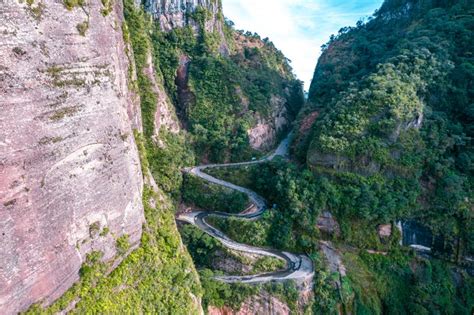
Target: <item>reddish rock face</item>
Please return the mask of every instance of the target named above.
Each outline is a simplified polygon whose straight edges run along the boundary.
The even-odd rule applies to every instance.
[[[227,307],[218,308],[210,306],[207,312],[211,315],[243,315],[260,314],[264,314],[285,315],[290,314],[290,310],[288,306],[284,303],[278,299],[266,293],[261,293],[261,294],[254,296],[248,298],[241,306],[239,310],[235,311]]]
[[[317,220],[317,227],[323,232],[337,236],[341,235],[340,234],[340,228],[338,223],[331,213],[327,211],[323,211]]]
[[[390,224],[382,224],[384,225],[379,225],[377,228],[378,233],[379,237],[383,238],[387,238],[391,236],[392,232],[392,225]]]
[[[32,5],[19,1],[5,1],[0,8],[0,124],[0,314],[8,314],[27,309],[32,303],[43,301],[47,304],[57,298],[78,279],[78,271],[87,253],[93,250],[104,251],[104,259],[111,259],[115,254],[115,238],[127,234],[133,247],[139,242],[143,220],[143,207],[141,201],[142,179],[137,151],[131,128],[141,125],[138,108],[134,102],[127,83],[128,64],[121,29],[120,0],[114,11],[104,17],[101,13],[103,6],[100,0],[89,0],[84,8],[65,9],[62,1],[35,1]],[[89,23],[84,37],[80,33],[80,24]]]

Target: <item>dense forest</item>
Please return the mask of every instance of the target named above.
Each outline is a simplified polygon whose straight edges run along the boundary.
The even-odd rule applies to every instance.
[[[209,12],[202,7],[198,7],[191,17],[200,25],[197,37],[192,26],[174,29],[169,32],[155,30],[152,36],[152,42],[155,52],[157,66],[163,76],[164,85],[176,108],[181,121],[188,131],[192,145],[198,159],[219,162],[231,160],[245,160],[258,153],[250,147],[247,131],[256,125],[259,119],[271,121],[279,104],[275,104],[274,97],[281,97],[288,122],[294,119],[303,103],[302,84],[294,76],[286,58],[268,39],[261,39],[259,35],[235,30],[231,21],[225,20],[221,14],[218,18],[223,25],[222,34],[216,28],[212,32],[206,31],[205,24],[211,17]],[[280,137],[290,126],[288,124],[278,132]]]
[[[472,141],[473,129],[474,72],[473,57],[474,6],[471,1],[387,0],[372,17],[354,27],[343,28],[322,47],[323,53],[316,68],[307,103],[299,114],[292,151],[295,162],[277,161],[263,166],[210,170],[212,175],[252,189],[263,195],[273,207],[259,222],[244,222],[237,219],[225,220],[214,218],[211,223],[239,242],[306,253],[312,257],[317,267],[322,259],[318,244],[323,239],[331,239],[342,254],[347,273],[337,294],[327,271],[317,273],[313,311],[318,314],[333,313],[342,305],[345,311],[360,314],[471,314],[474,306],[471,258],[474,254]],[[396,226],[397,221],[418,223],[432,233],[431,255],[425,257],[399,245],[401,236]],[[316,228],[317,218],[324,211],[330,211],[339,223],[341,234],[325,235]],[[377,234],[377,227],[385,224],[393,226],[389,238]]]
[[[473,217],[472,208],[473,186],[472,178],[474,153],[472,145],[473,127],[473,55],[474,8],[471,1],[386,1],[367,23],[360,23],[354,28],[344,28],[323,47],[324,52],[317,66],[305,112],[318,112],[320,116],[296,149],[299,157],[317,172],[334,173],[336,177],[352,176],[362,199],[359,216],[369,220],[386,221],[410,217],[420,220],[445,240],[441,251],[451,253],[458,261],[462,255],[468,256],[474,253]],[[382,199],[376,196],[382,189],[386,191]]]

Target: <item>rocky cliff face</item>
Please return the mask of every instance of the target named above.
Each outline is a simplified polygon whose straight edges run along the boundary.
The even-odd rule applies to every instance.
[[[284,303],[278,299],[264,292],[258,295],[248,298],[241,306],[239,310],[233,310],[227,307],[218,308],[214,307],[209,307],[208,312],[211,315],[234,315],[257,314],[265,314],[286,315],[291,313],[289,307]]]
[[[67,9],[61,1],[8,1],[1,4],[0,76],[0,186],[0,313],[6,314],[24,310],[33,303],[41,301],[47,304],[58,297],[78,279],[80,267],[87,253],[96,250],[104,251],[104,259],[109,260],[116,255],[115,244],[117,238],[126,234],[132,247],[138,244],[143,221],[142,190],[142,176],[132,128],[140,128],[141,120],[135,97],[128,89],[127,75],[129,63],[121,30],[122,15],[121,0],[105,8],[100,0],[90,0],[84,6]]]
[[[221,11],[221,4],[219,0],[145,0],[145,10],[151,14],[154,18],[160,22],[161,29],[165,31],[169,31],[174,28],[190,25],[196,29],[199,25],[191,18],[191,14],[199,7],[205,8],[212,16],[208,20],[206,23],[206,30],[213,32],[218,26],[222,27],[218,17]]]
[[[290,122],[290,118],[288,114],[288,105],[286,99],[280,96],[272,95],[270,99],[270,103],[272,110],[271,117],[263,118],[257,115],[257,124],[252,128],[248,132],[249,139],[251,147],[257,150],[267,150],[276,144],[277,135],[287,129]]]

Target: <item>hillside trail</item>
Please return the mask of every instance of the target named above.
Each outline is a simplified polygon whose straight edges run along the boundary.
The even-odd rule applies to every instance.
[[[298,282],[303,282],[311,278],[314,274],[312,261],[305,255],[291,253],[274,249],[256,247],[236,242],[214,227],[207,223],[205,219],[209,217],[232,218],[232,217],[247,220],[256,220],[260,219],[267,209],[267,203],[263,197],[251,190],[214,177],[203,172],[204,170],[214,168],[236,167],[240,166],[253,165],[268,162],[278,156],[287,157],[291,136],[291,132],[280,144],[274,152],[258,160],[237,163],[215,164],[203,165],[185,169],[185,172],[201,178],[209,182],[235,190],[246,194],[255,206],[251,212],[245,211],[237,214],[225,213],[227,212],[196,211],[182,214],[178,216],[178,220],[192,224],[219,241],[225,246],[230,249],[248,253],[278,258],[286,261],[286,268],[279,271],[242,276],[220,276],[214,277],[218,280],[229,283],[263,283],[277,281],[294,280]]]

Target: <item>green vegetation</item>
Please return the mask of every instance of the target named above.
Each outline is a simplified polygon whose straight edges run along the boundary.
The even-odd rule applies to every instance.
[[[227,218],[209,217],[206,219],[208,223],[225,233],[229,237],[237,242],[251,245],[259,247],[270,245],[273,245],[269,239],[269,231],[273,217],[272,213],[268,212],[261,218],[259,220],[253,221],[235,218]]]
[[[129,0],[124,2],[124,12],[127,26],[123,28],[128,30],[127,35],[131,42],[134,54],[135,61],[137,72],[137,85],[141,100],[141,106],[144,134],[144,144],[148,157],[147,163],[151,172],[157,183],[165,192],[171,193],[176,197],[179,193],[182,181],[180,171],[183,166],[193,164],[193,155],[183,134],[175,134],[161,128],[157,136],[161,141],[161,145],[157,145],[155,135],[154,117],[156,109],[157,97],[154,93],[151,80],[143,71],[147,66],[147,57],[149,54],[154,55],[154,46],[151,45],[151,40],[148,34],[152,28],[152,24],[143,11],[135,7],[133,1]],[[162,77],[158,67],[156,74],[158,78]]]
[[[251,222],[235,219],[208,218],[209,222],[235,240],[257,246],[264,246],[311,254],[317,270],[314,289],[316,298],[313,305],[313,313],[318,314],[336,314],[339,304],[347,311],[352,311],[358,314],[378,314],[385,310],[393,311],[398,310],[402,313],[430,313],[444,311],[448,314],[464,314],[474,306],[473,301],[466,293],[472,290],[473,280],[465,271],[440,260],[425,260],[412,255],[409,251],[401,251],[398,245],[399,237],[395,230],[387,241],[382,242],[376,234],[377,222],[390,220],[383,211],[382,203],[377,203],[378,213],[372,203],[388,195],[390,191],[381,190],[372,195],[366,191],[375,190],[369,185],[364,194],[360,193],[362,188],[356,189],[357,185],[366,185],[372,177],[352,176],[334,173],[329,177],[322,175],[316,177],[310,172],[282,161],[278,161],[254,167],[219,169],[208,170],[212,175],[239,184],[247,183],[254,190],[266,197],[270,204],[276,204],[275,208],[267,211],[261,220]],[[322,209],[329,209],[336,215],[341,227],[341,237],[335,241],[344,253],[344,260],[349,276],[340,279],[338,275],[332,275],[326,271],[317,256],[319,233],[314,230],[315,220]],[[366,253],[364,249],[383,250],[387,255]],[[339,278],[342,284],[340,289],[335,288],[334,284]],[[433,278],[420,278],[419,274],[427,273]],[[462,278],[461,282],[454,279],[453,273]],[[440,286],[439,293],[435,295],[432,290]],[[399,193],[408,197],[410,190]],[[388,203],[402,204],[400,199]],[[436,276],[430,271],[436,265]],[[366,201],[367,196],[373,196]]]
[[[69,10],[71,10],[75,8],[76,7],[83,7],[85,4],[85,0],[63,0],[65,7]]]
[[[76,28],[81,36],[85,36],[87,31],[89,27],[89,25],[88,21],[84,21],[84,22],[77,24]]]
[[[474,304],[473,298],[466,292],[472,292],[474,283],[473,279],[464,272],[435,259],[429,260],[401,255],[396,253],[388,256],[378,255],[372,255],[361,252],[360,254],[346,253],[344,257],[344,261],[349,271],[349,283],[355,293],[354,313],[375,314],[381,313],[384,309],[403,314],[469,314]],[[458,281],[453,278],[453,271],[459,276]]]
[[[249,146],[247,131],[256,124],[256,115],[269,118],[276,105],[272,103],[272,96],[278,96],[287,101],[290,119],[297,113],[303,102],[301,83],[295,80],[286,59],[269,41],[264,42],[257,38],[250,38],[232,29],[229,24],[225,24],[225,41],[217,31],[212,33],[204,31],[203,24],[212,15],[203,8],[199,8],[190,16],[202,26],[197,37],[190,26],[174,29],[169,32],[161,32],[156,25],[151,37],[155,52],[154,65],[160,69],[167,92],[178,111],[179,117],[188,125],[193,146],[199,159],[214,161],[243,160],[249,159],[256,154]],[[227,56],[221,50],[228,51],[231,56]],[[187,63],[187,67],[183,67],[182,63]],[[232,46],[234,50],[229,51]]]
[[[256,261],[253,267],[252,271],[256,273],[260,273],[278,270],[284,269],[285,267],[285,263],[283,260],[268,256],[264,256]]]
[[[238,213],[242,211],[251,204],[246,194],[208,182],[198,177],[191,175],[185,174],[182,189],[182,198],[185,203],[190,204],[207,211],[218,211],[234,213]]]
[[[232,308],[239,308],[246,298],[253,296],[259,293],[260,289],[258,286],[249,285],[236,283],[237,284],[229,284],[218,281],[214,279],[214,276],[219,275],[208,269],[203,269],[199,274],[205,294],[202,301],[204,310],[210,305],[218,307],[228,306]]]
[[[92,238],[96,236],[99,233],[100,229],[100,222],[97,221],[97,222],[92,223],[89,227],[89,236]]]
[[[242,171],[237,168],[230,168],[226,170],[210,170],[214,176],[219,173],[228,175],[222,179],[233,182],[234,174],[240,173],[237,178],[241,180],[238,184],[249,183],[248,187],[265,197],[269,205],[275,205],[275,209],[268,210],[262,219],[254,222],[247,222],[237,219],[220,220],[212,218],[213,222],[231,237],[243,242],[261,246],[266,245],[295,252],[301,252],[312,251],[317,243],[319,233],[316,227],[316,221],[320,210],[326,207],[328,196],[324,191],[331,189],[325,181],[314,177],[310,171],[301,171],[293,165],[281,160],[269,163],[261,164],[256,167],[248,167]],[[246,175],[248,179],[241,179]]]
[[[34,4],[34,0],[27,0],[26,2],[28,6],[27,8],[27,12],[37,21],[39,22],[41,20],[45,5],[43,2],[44,1],[39,1],[35,7]]]
[[[211,168],[204,170],[204,172],[216,178],[222,179],[242,187],[251,187],[252,183],[252,178],[251,174],[256,171],[255,169],[261,165],[246,165],[248,166],[215,168]]]
[[[49,118],[50,120],[56,122],[61,120],[66,117],[70,117],[74,115],[80,110],[81,106],[69,106],[56,110]]]
[[[116,245],[117,253],[122,256],[123,256],[126,254],[130,247],[128,235],[124,234],[116,240]]]
[[[102,237],[104,237],[108,235],[110,231],[109,227],[105,226],[102,230],[99,235]]]
[[[200,272],[200,277],[206,294],[203,298],[203,306],[205,309],[210,305],[218,307],[228,306],[234,309],[238,309],[247,298],[266,292],[280,299],[289,306],[289,308],[295,312],[298,298],[298,292],[294,283],[293,282],[279,283],[271,283],[263,285],[230,284],[223,283],[212,279],[217,274],[208,269],[205,269]]]
[[[472,114],[474,66],[472,62],[474,17],[472,1],[428,1],[386,0],[380,10],[365,23],[361,21],[354,27],[343,28],[323,48],[323,54],[316,69],[307,104],[299,116],[301,134],[293,148],[296,157],[312,171],[319,201],[315,203],[315,208],[332,211],[342,228],[339,243],[348,272],[345,284],[354,295],[354,303],[344,304],[345,310],[360,314],[467,314],[473,310],[473,300],[464,293],[472,289],[472,277],[459,267],[448,263],[460,263],[464,256],[472,256],[474,247],[472,200],[473,195],[472,164],[474,153],[471,141],[474,123]],[[397,244],[399,237],[395,230],[389,240],[381,241],[375,231],[378,224],[414,219],[421,222],[433,232],[437,241],[432,246],[435,256],[446,261],[421,259],[399,250]],[[323,299],[316,299],[315,304],[330,313],[342,299],[322,294]],[[384,250],[386,255],[354,251],[354,247],[360,249]],[[316,112],[317,118],[312,127],[308,128],[306,119]]]
[[[472,163],[474,156],[472,143],[474,120],[472,113],[474,66],[472,59],[474,17],[464,13],[474,11],[473,1],[416,1],[386,0],[382,7],[367,23],[359,22],[356,28],[344,28],[323,47],[323,55],[317,67],[309,95],[309,101],[300,119],[307,113],[317,111],[319,116],[309,133],[300,136],[300,141],[295,148],[296,153],[317,174],[325,174],[344,191],[344,201],[334,210],[340,220],[350,217],[375,224],[401,219],[414,218],[426,225],[444,244],[433,247],[438,255],[446,255],[457,261],[474,253],[474,237],[472,204],[473,190]],[[343,229],[352,229],[349,222]]]
[[[101,0],[103,6],[103,10],[102,8],[101,13],[104,17],[110,14],[110,13],[113,9],[113,6],[114,0]]]
[[[252,260],[236,252],[231,251],[226,248],[218,241],[192,225],[183,225],[180,229],[183,240],[192,257],[195,264],[199,269],[199,274],[204,291],[203,300],[203,306],[205,310],[210,305],[218,307],[227,306],[238,309],[243,301],[249,297],[260,293],[262,286],[238,284],[228,284],[215,280],[214,276],[222,274],[228,274],[243,275],[247,273],[241,272],[227,272],[216,267],[218,261],[224,264],[239,264],[248,266],[252,269],[247,274],[253,274],[279,270],[285,268],[285,261],[271,257],[262,257],[256,260]],[[291,301],[292,305],[296,305],[297,296],[294,296],[295,288],[290,284],[275,286],[265,286],[265,291],[274,293],[274,295]]]
[[[217,240],[206,233],[191,225],[183,225],[180,229],[183,241],[191,255],[196,266],[200,269],[210,269],[220,271],[226,274],[241,275],[262,273],[263,272],[269,272],[284,269],[285,263],[283,260],[272,257],[265,256],[251,257],[246,256],[246,254],[230,250],[225,247]],[[243,268],[232,270],[226,270],[222,268],[222,264],[228,265],[230,269],[234,269],[235,265],[250,267],[248,272],[244,271]]]
[[[160,198],[149,187],[145,187],[143,198],[146,220],[141,241],[140,247],[127,256],[117,268],[107,275],[112,262],[106,264],[101,261],[102,253],[94,252],[89,254],[80,272],[81,279],[57,301],[47,309],[43,309],[38,305],[31,308],[28,314],[54,314],[64,309],[72,302],[77,300],[73,313],[80,314],[103,313],[112,314],[135,313],[139,310],[147,313],[198,314],[197,304],[193,301],[193,295],[199,297],[202,293],[197,275],[192,266],[192,260],[184,250],[174,221],[172,201],[163,194]],[[128,242],[126,237],[117,239],[117,247],[124,249],[124,245],[118,244]],[[151,199],[159,207],[155,209],[151,205]]]

